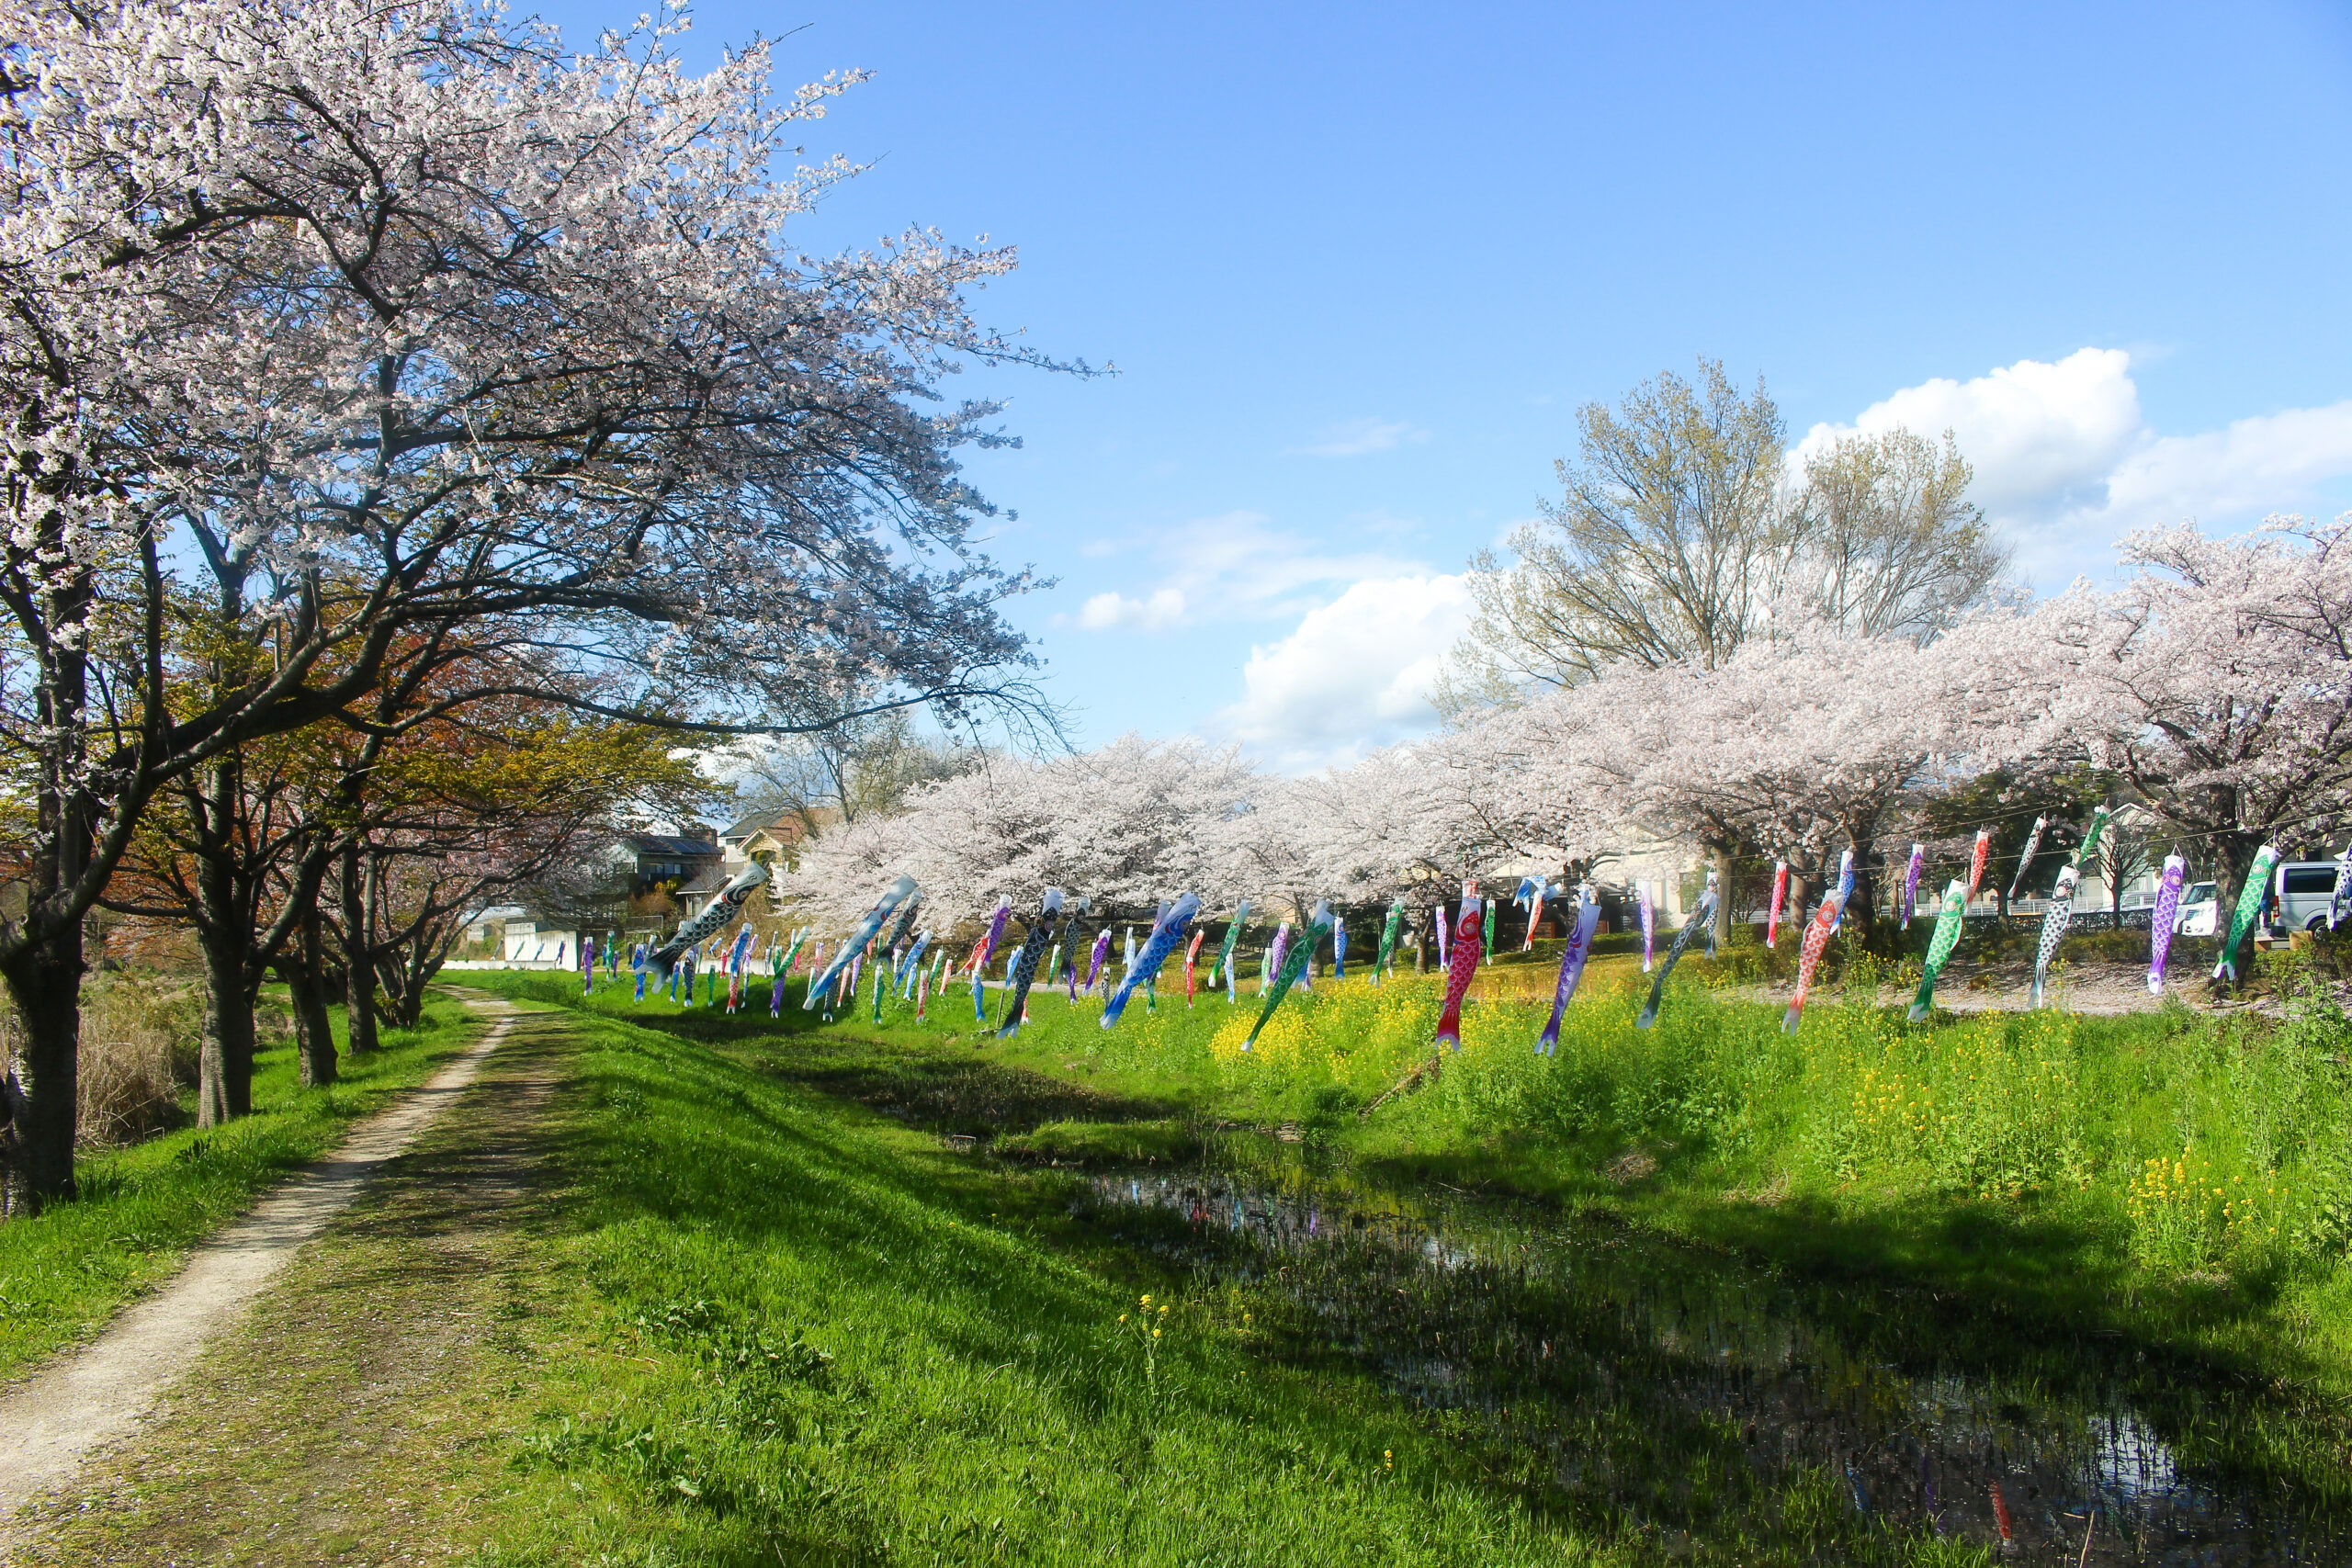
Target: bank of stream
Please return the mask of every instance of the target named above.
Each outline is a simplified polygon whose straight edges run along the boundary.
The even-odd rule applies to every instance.
[[[1810,1486],[1816,1504],[2022,1562],[2335,1564],[2352,1558],[2352,1521],[2339,1502],[2194,1452],[2218,1453],[2269,1416],[2222,1388],[2181,1389],[2155,1401],[2145,1356],[2094,1345],[2016,1345],[2006,1369],[1934,1353],[1935,1334],[1899,1320],[1905,1305],[1801,1282],[1594,1217],[1365,1180],[1296,1155],[1227,1143],[1190,1166],[1092,1172],[1072,1188],[1071,1214],[1195,1275],[1202,1289],[1243,1288],[1281,1303],[1278,1331],[1293,1355],[1354,1362],[1442,1421],[1475,1423],[1518,1453],[1575,1514],[1676,1545],[1736,1537],[1758,1498]]]

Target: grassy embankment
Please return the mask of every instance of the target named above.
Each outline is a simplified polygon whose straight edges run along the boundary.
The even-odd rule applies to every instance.
[[[1983,1552],[1859,1519],[1826,1470],[1760,1475],[1741,1457],[1737,1434],[1662,1437],[1633,1404],[1594,1417],[1653,1482],[1639,1516],[1565,1499],[1543,1453],[1500,1440],[1476,1422],[1417,1408],[1285,1316],[1278,1285],[1210,1288],[1152,1245],[1153,1226],[1187,1235],[1181,1217],[1126,1216],[1113,1229],[1079,1212],[1069,1174],[960,1156],[906,1119],[927,1111],[1025,1126],[1070,1117],[1152,1122],[1169,1103],[1131,1099],[938,1051],[912,1052],[788,1021],[723,1016],[624,1002],[574,1011],[558,1059],[564,1082],[542,1214],[504,1224],[502,1235],[541,1235],[563,1292],[514,1325],[529,1347],[487,1382],[515,1380],[494,1446],[511,1455],[507,1495],[471,1516],[497,1562],[1478,1562],[1654,1561],[1664,1544],[1705,1562],[1977,1563]],[[570,983],[550,976],[481,976],[509,995],[577,1002]]]
[[[2177,1009],[2126,1018],[1992,1013],[1911,1027],[1858,960],[1843,994],[1817,995],[1798,1034],[1781,1032],[1779,1008],[1716,1000],[1697,973],[1677,982],[1657,1030],[1632,1029],[1646,984],[1628,959],[1600,959],[1569,1015],[1555,1059],[1532,1055],[1546,1006],[1506,999],[1470,1008],[1463,1049],[1429,1085],[1360,1118],[1360,1109],[1425,1058],[1438,1001],[1435,976],[1320,985],[1285,1003],[1251,1053],[1238,1050],[1256,1008],[1204,994],[1192,1010],[1168,997],[1102,1032],[1099,1002],[1037,990],[1029,1024],[1013,1043],[983,1042],[964,987],[934,1000],[927,1026],[897,1003],[875,1027],[869,997],[831,1031],[920,1054],[982,1045],[993,1059],[1162,1107],[1159,1115],[1059,1118],[998,1141],[1001,1151],[1084,1161],[1180,1154],[1214,1124],[1286,1125],[1371,1176],[1518,1193],[1592,1210],[1807,1274],[1898,1292],[1921,1317],[1918,1333],[1999,1339],[2054,1331],[2113,1338],[2189,1382],[2279,1385],[2320,1419],[2279,1462],[2306,1474],[2341,1461],[2352,1426],[2352,1109],[2345,1019],[2313,992],[2283,1025]],[[763,993],[750,1018],[730,1021],[698,1009],[667,1023],[715,1040],[770,1031]],[[592,1006],[628,1014],[626,993],[605,991]]]
[[[76,1161],[77,1199],[50,1205],[36,1218],[0,1224],[0,1378],[11,1377],[98,1325],[129,1300],[179,1267],[189,1247],[243,1210],[259,1192],[333,1147],[356,1121],[381,1108],[389,1098],[414,1086],[476,1037],[478,1027],[464,1007],[436,997],[415,1031],[385,1031],[378,1054],[341,1059],[342,1081],[320,1090],[301,1088],[291,1041],[258,1053],[253,1090],[255,1114],[223,1128],[198,1133],[191,1124],[124,1148],[84,1152]],[[334,1012],[338,1042],[343,1038],[343,1010]]]

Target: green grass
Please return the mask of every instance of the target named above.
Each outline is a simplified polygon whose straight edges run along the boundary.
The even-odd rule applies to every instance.
[[[1284,1315],[1279,1288],[1210,1287],[1131,1235],[1080,1215],[1063,1172],[971,1159],[889,1112],[927,1104],[1091,1145],[1079,1122],[1167,1122],[1164,1104],[1069,1085],[955,1052],[908,1050],[842,1034],[698,1019],[689,1032],[667,1007],[639,1024],[578,1009],[548,1230],[574,1295],[535,1316],[530,1425],[515,1446],[516,1486],[495,1534],[495,1562],[1220,1563],[1626,1562],[1655,1560],[1663,1527],[1589,1516],[1563,1503],[1540,1454],[1501,1441],[1480,1422],[1413,1406]],[[1718,1467],[1741,1523],[1697,1543],[1702,1561],[1977,1562],[1982,1553],[1860,1523],[1822,1474],[1758,1478],[1742,1463]],[[1663,1451],[1629,1406],[1602,1417],[1670,1500],[1691,1456]],[[511,995],[567,995],[535,976],[489,977]]]
[[[1863,961],[1846,993],[1817,994],[1797,1035],[1781,1032],[1779,1008],[1722,1000],[1679,975],[1656,1031],[1631,1028],[1647,983],[1633,972],[1597,971],[1567,1017],[1556,1058],[1531,1052],[1546,1008],[1524,1003],[1473,1004],[1462,1052],[1426,1087],[1361,1118],[1357,1111],[1426,1057],[1438,999],[1434,976],[1320,986],[1286,1004],[1250,1054],[1237,1050],[1253,999],[1136,1002],[1115,1031],[1099,1029],[1099,1002],[1034,992],[1031,1024],[1006,1044],[975,1029],[965,989],[935,999],[926,1027],[895,1006],[876,1029],[867,1000],[829,1031],[921,1053],[972,1050],[1134,1107],[1111,1117],[1069,1109],[1043,1121],[1153,1122],[1155,1139],[1188,1124],[1297,1125],[1312,1145],[1380,1178],[1529,1194],[1817,1275],[1946,1303],[1986,1336],[2052,1331],[2114,1336],[2206,1377],[2282,1383],[2324,1404],[2331,1463],[2352,1434],[2352,1100],[2351,1032],[2330,1002],[2310,1001],[2287,1026],[2169,1010],[2121,1018],[1989,1014],[1911,1027],[1876,995]],[[1020,1127],[1008,1149],[1084,1161],[1114,1147],[1100,1128]],[[662,1006],[648,1021],[712,1040],[775,1038],[764,1010],[740,1021]],[[608,990],[589,1005],[626,1015],[634,1006]],[[810,1017],[787,1001],[787,1028],[804,1031]],[[984,1112],[958,1130],[994,1132]]]
[[[471,1042],[478,1030],[465,1008],[436,996],[416,1031],[385,1031],[379,1054],[341,1059],[342,1081],[322,1089],[302,1089],[291,1043],[258,1055],[254,1085],[254,1114],[219,1130],[170,1132],[128,1148],[85,1153],[76,1162],[77,1199],[48,1204],[38,1217],[0,1224],[0,1378],[10,1377],[100,1325],[121,1305],[177,1269],[190,1247],[243,1210],[261,1191],[334,1145],[353,1125]],[[340,1043],[343,1017],[334,1013]]]

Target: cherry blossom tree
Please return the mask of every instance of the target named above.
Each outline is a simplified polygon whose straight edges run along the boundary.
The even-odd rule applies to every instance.
[[[996,440],[991,404],[940,402],[939,384],[967,361],[1028,357],[972,325],[963,294],[1012,264],[913,231],[872,252],[808,258],[788,231],[849,164],[797,162],[793,142],[848,77],[770,97],[770,48],[755,43],[698,77],[679,63],[673,16],[568,55],[552,33],[476,0],[138,0],[96,8],[30,0],[0,46],[0,412],[9,447],[0,491],[0,763],[28,810],[25,914],[0,926],[0,969],[28,1037],[12,1103],[32,1195],[69,1191],[82,919],[117,866],[151,797],[250,740],[342,714],[407,668],[446,657],[484,616],[527,625],[566,678],[542,690],[610,716],[715,733],[820,728],[846,717],[794,706],[808,689],[867,689],[863,706],[1034,705],[1025,647],[997,609],[1030,583],[972,553],[972,523],[988,509],[956,477],[956,448]],[[610,694],[582,700],[571,678],[601,671]]]
[[[2282,515],[2245,536],[2215,539],[2187,525],[2139,532],[2122,542],[2132,578],[2109,592],[2080,583],[2017,626],[1986,695],[2007,703],[2018,752],[2050,763],[2111,770],[2143,800],[2160,826],[2152,834],[2160,846],[2168,833],[2201,842],[2219,871],[2223,908],[2231,907],[2262,843],[2317,847],[2352,829],[2352,513],[2327,524]],[[1998,626],[1973,629],[1980,640],[1998,636]]]

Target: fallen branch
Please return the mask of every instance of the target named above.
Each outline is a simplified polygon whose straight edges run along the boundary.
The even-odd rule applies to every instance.
[[[1392,1099],[1414,1088],[1426,1077],[1435,1077],[1442,1069],[1443,1058],[1442,1053],[1417,1067],[1359,1111],[1360,1119],[1369,1117],[1373,1111]]]

